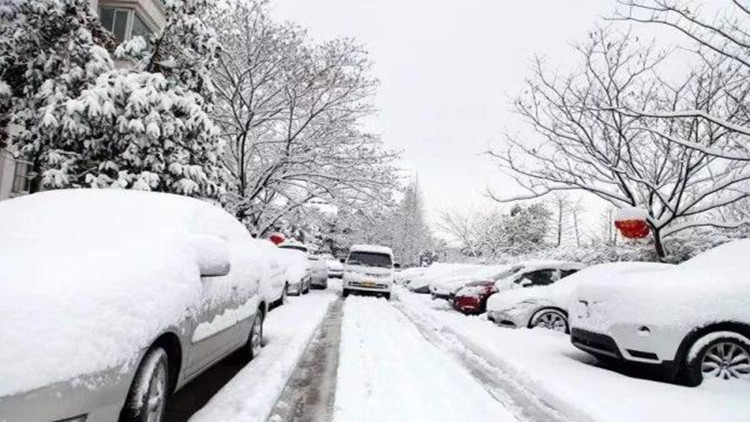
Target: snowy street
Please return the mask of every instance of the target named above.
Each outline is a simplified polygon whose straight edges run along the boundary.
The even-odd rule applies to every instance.
[[[331,289],[291,300],[289,304],[271,313],[266,330],[267,344],[258,360],[247,365],[212,398],[205,407],[191,418],[192,422],[272,421],[454,421],[458,420],[527,421],[658,421],[667,419],[741,421],[750,413],[746,386],[727,386],[711,382],[697,390],[649,380],[648,375],[620,373],[598,367],[595,360],[574,348],[567,336],[545,330],[510,330],[499,328],[482,317],[467,317],[452,310],[445,302],[399,289],[394,300],[354,296],[340,300],[340,287],[337,282]],[[171,414],[170,422],[185,421],[184,415]],[[189,385],[178,397],[196,388]],[[215,379],[207,382],[227,382]]]

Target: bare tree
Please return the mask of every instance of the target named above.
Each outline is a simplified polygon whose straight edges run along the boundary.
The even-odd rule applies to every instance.
[[[592,32],[588,43],[575,47],[581,58],[581,67],[569,75],[562,77],[548,72],[540,59],[536,61],[533,78],[529,80],[525,93],[514,102],[516,112],[527,120],[541,139],[533,140],[507,136],[508,147],[490,152],[504,168],[511,171],[528,194],[510,198],[492,197],[501,202],[540,197],[552,192],[584,191],[597,196],[618,208],[631,206],[646,209],[657,253],[661,258],[666,255],[663,238],[690,228],[725,223],[704,218],[710,212],[746,197],[747,193],[741,189],[731,196],[722,194],[750,179],[750,169],[746,163],[718,156],[673,142],[669,138],[689,139],[694,143],[716,149],[728,148],[736,144],[736,135],[706,121],[697,119],[682,120],[652,119],[620,113],[620,109],[676,109],[686,102],[698,104],[705,108],[724,106],[713,102],[722,92],[721,87],[736,82],[736,74],[727,74],[712,66],[706,66],[691,74],[677,86],[669,85],[656,71],[667,55],[648,45],[642,45],[630,34],[612,34],[606,28]]]
[[[370,102],[378,82],[370,76],[370,62],[363,48],[350,39],[340,39],[320,44],[311,43],[303,30],[290,24],[279,24],[269,19],[266,2],[232,0],[215,20],[214,24],[224,51],[214,76],[218,87],[219,99],[215,114],[228,146],[223,162],[231,176],[229,206],[237,216],[261,234],[314,199],[322,199],[338,207],[364,207],[374,202],[389,200],[397,181],[394,162],[399,155],[384,148],[379,138],[360,129],[362,119],[374,112]]]
[[[688,48],[695,52],[696,56],[709,67],[732,76],[725,78],[727,83],[715,93],[711,103],[682,104],[678,107],[662,109],[643,109],[623,107],[617,109],[625,115],[661,119],[708,122],[716,128],[737,136],[734,144],[717,146],[704,144],[668,133],[656,132],[661,136],[671,141],[712,155],[735,160],[750,160],[750,117],[746,106],[750,92],[748,77],[750,73],[750,34],[746,29],[750,21],[750,9],[747,4],[738,0],[732,0],[730,7],[721,14],[711,17],[701,11],[701,3],[670,0],[617,0],[621,7],[613,19],[669,28],[685,36],[688,41]]]
[[[480,256],[482,243],[480,226],[479,222],[480,216],[475,213],[469,213],[461,214],[456,212],[446,211],[442,213],[439,223],[438,228],[445,233],[453,237],[460,242],[462,249],[462,253],[471,257]]]

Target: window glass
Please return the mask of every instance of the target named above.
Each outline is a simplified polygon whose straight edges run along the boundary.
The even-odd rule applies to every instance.
[[[126,40],[127,32],[127,23],[129,12],[125,10],[116,10],[115,15],[113,31],[112,31],[116,38],[117,42],[122,42]]]
[[[28,173],[29,167],[28,163],[20,162],[16,162],[15,165],[14,176],[12,190],[13,193],[26,193],[30,191],[30,178],[28,177]]]
[[[390,256],[386,254],[363,252],[352,252],[349,256],[347,263],[350,265],[357,265],[373,267],[379,267],[388,268],[392,267],[392,260]]]
[[[579,270],[572,269],[574,270],[563,270],[561,276],[561,278],[564,278],[577,272]]]
[[[553,283],[559,279],[559,274],[557,270],[538,270],[524,275],[520,281],[520,284],[527,286],[544,286],[549,285]]]
[[[147,42],[151,41],[149,36],[153,33],[150,29],[136,12],[133,15],[133,24],[131,37],[142,36]]]
[[[115,9],[109,8],[100,8],[100,22],[103,27],[111,32],[113,32],[114,19],[114,15]]]

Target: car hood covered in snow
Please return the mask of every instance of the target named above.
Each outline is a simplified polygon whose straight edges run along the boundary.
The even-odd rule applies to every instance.
[[[658,321],[662,324],[678,324],[688,326],[716,321],[750,321],[750,281],[747,277],[745,261],[750,254],[750,240],[741,240],[715,248],[679,265],[655,271],[616,274],[609,280],[588,280],[580,285],[577,294],[577,299],[591,304],[601,311],[600,317],[603,323],[632,322],[653,322]]]
[[[1,397],[131,363],[158,334],[182,320],[198,306],[202,290],[196,252],[188,239],[189,234],[213,232],[212,228],[200,229],[211,222],[201,216],[222,211],[207,203],[173,195],[111,190],[103,191],[82,190],[48,192],[0,202],[0,392]],[[237,239],[242,239],[242,227],[231,226],[226,236],[231,239],[233,228],[238,231]]]

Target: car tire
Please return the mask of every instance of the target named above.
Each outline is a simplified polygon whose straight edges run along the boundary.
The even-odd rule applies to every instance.
[[[726,380],[750,380],[750,339],[737,333],[727,331],[709,334],[699,339],[692,345],[683,362],[680,381],[687,386],[698,387],[706,378],[714,378]]]
[[[385,295],[384,293],[384,297],[386,300],[390,300],[391,298],[391,293],[386,293]]]
[[[529,322],[529,328],[544,328],[569,334],[569,323],[566,315],[562,311],[555,309],[549,308],[540,310],[533,315]]]
[[[264,318],[262,313],[259,309],[254,318],[246,345],[244,347],[245,362],[249,362],[258,357],[262,348],[263,336],[263,326]]]
[[[147,352],[137,370],[125,403],[120,415],[119,422],[142,422],[153,421],[162,422],[166,414],[166,407],[170,392],[169,362],[166,351],[160,347],[156,347]]]

